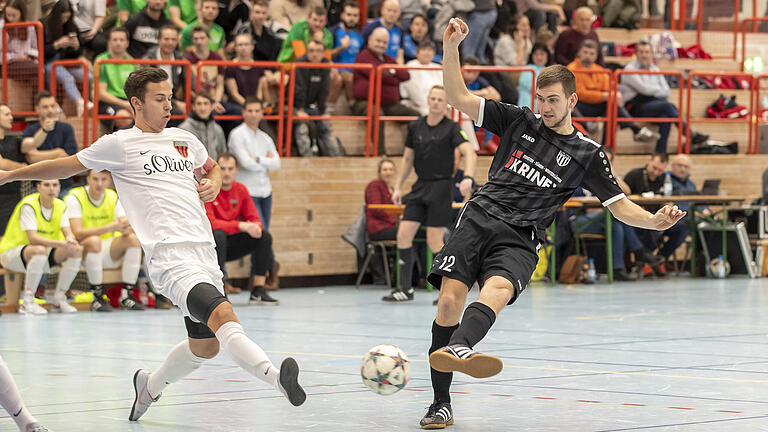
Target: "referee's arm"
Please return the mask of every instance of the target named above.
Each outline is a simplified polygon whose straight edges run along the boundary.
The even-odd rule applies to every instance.
[[[471,94],[467,88],[461,73],[459,58],[458,46],[468,34],[469,30],[467,25],[460,19],[452,17],[444,33],[443,45],[444,49],[443,78],[448,103],[457,109],[469,116],[473,121],[477,122],[482,99],[481,97]]]

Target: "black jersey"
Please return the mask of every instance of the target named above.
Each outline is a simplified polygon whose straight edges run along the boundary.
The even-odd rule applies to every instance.
[[[570,135],[560,135],[545,126],[540,117],[529,110],[512,105],[486,100],[482,100],[477,125],[499,136],[501,141],[490,168],[487,182],[471,199],[492,215],[514,226],[536,226],[541,237],[542,230],[551,224],[557,211],[573,194],[578,187],[583,186],[594,193],[605,206],[625,197],[612,173],[609,161],[599,145],[576,130]]]
[[[447,118],[443,118],[436,126],[428,126],[425,115],[409,124],[405,146],[414,150],[414,167],[419,181],[428,181],[452,179],[454,167],[454,149],[468,140],[466,135],[457,123]]]

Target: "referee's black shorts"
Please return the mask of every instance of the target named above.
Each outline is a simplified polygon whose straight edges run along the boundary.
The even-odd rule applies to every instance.
[[[418,222],[429,227],[446,227],[451,225],[452,191],[452,179],[424,181],[418,180],[413,186],[412,191],[403,198],[403,201],[406,206],[404,210],[402,220]]]
[[[511,282],[515,288],[515,293],[509,303],[513,303],[528,284],[538,262],[538,250],[540,244],[535,235],[535,227],[514,227],[488,214],[476,203],[468,202],[462,210],[456,225],[443,249],[435,257],[428,281],[435,287],[440,288],[443,276],[460,281],[471,288],[476,280],[481,287],[491,276],[500,276]]]

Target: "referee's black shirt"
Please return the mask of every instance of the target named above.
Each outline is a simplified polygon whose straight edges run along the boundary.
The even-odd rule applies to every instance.
[[[423,116],[409,124],[405,147],[411,148],[414,152],[414,168],[419,181],[428,181],[452,179],[454,167],[454,152],[455,148],[467,141],[466,135],[457,123],[445,117],[435,126],[427,125],[426,116]]]
[[[501,141],[490,168],[487,183],[470,199],[492,215],[514,226],[534,226],[539,230],[538,234],[541,239],[544,230],[553,220],[557,209],[569,199],[580,185],[593,192],[605,206],[621,199],[624,195],[612,174],[609,161],[599,145],[576,130],[570,135],[560,135],[545,126],[539,115],[534,114],[528,109],[484,99],[481,103],[477,125],[499,136]]]

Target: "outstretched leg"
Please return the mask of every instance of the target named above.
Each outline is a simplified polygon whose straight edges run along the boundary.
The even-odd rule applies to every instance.
[[[30,430],[45,431],[49,430],[40,425],[25,406],[18,389],[8,368],[1,356],[0,358],[0,404],[9,414],[16,423],[20,431],[25,432]]]

